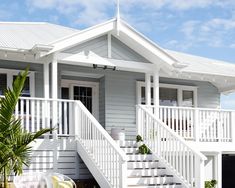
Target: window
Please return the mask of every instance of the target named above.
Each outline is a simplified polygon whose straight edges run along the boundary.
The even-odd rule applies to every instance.
[[[183,90],[182,93],[183,91],[182,95],[182,99],[183,97],[182,102],[182,106],[191,107],[195,106],[194,105],[194,98],[193,91],[187,90]]]
[[[168,84],[160,84],[159,95],[159,104],[162,106],[179,106],[192,107],[196,107],[197,103],[197,88],[193,86],[176,85]],[[140,104],[145,104],[145,83],[143,82],[137,82],[137,103]],[[153,86],[151,89],[151,103],[153,106]]]
[[[7,89],[7,74],[0,74],[0,95],[3,95],[4,94],[4,90]]]
[[[163,106],[177,106],[178,102],[177,93],[177,89],[171,88],[162,88],[160,87],[159,93],[159,97],[160,99],[159,104]]]

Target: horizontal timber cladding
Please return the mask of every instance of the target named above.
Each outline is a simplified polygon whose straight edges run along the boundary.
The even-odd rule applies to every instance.
[[[83,179],[92,178],[92,176],[87,168],[79,156],[76,149],[76,143],[73,138],[60,138],[57,140],[47,139],[43,140],[39,139],[34,145],[33,143],[33,149],[30,166],[25,168],[25,172],[55,172],[63,174],[68,176],[74,179]]]
[[[103,57],[107,58],[108,56],[108,44],[107,35],[105,35],[99,37],[83,43],[71,48],[64,51],[66,53],[71,53],[76,54],[74,53],[82,54],[86,53],[90,51],[91,51],[100,56]],[[134,51],[119,40],[117,38],[113,37],[111,39],[111,55],[113,59],[118,59],[125,60],[143,62],[148,63],[150,62]]]
[[[106,130],[110,133],[112,127],[116,127],[125,128],[126,136],[127,140],[133,138],[136,134],[136,111],[135,107],[137,99],[136,98],[136,81],[144,81],[145,75],[141,73],[137,73],[121,71],[115,71],[99,69],[88,68],[79,66],[65,65],[61,64],[59,69],[68,71],[77,72],[98,74],[102,76],[100,79],[95,79],[100,83],[99,100],[99,111],[100,123],[105,126]],[[160,78],[160,82],[164,83],[182,85],[195,86],[197,87],[198,97],[198,107],[218,108],[220,101],[220,94],[215,86],[208,82],[198,81],[193,81],[180,79],[164,78]],[[74,76],[68,77],[67,75],[66,79],[74,79]]]

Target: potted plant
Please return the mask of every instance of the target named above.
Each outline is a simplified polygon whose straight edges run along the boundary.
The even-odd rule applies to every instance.
[[[3,179],[4,182],[3,187],[5,188],[9,187],[8,181],[9,177],[12,172],[16,175],[19,175],[23,173],[23,165],[29,166],[30,159],[30,155],[32,148],[29,144],[31,143],[44,134],[52,130],[53,129],[41,129],[40,131],[33,133],[28,132],[24,130],[21,124],[21,119],[15,117],[14,112],[23,88],[26,79],[28,74],[28,69],[25,71],[20,73],[15,80],[12,85],[12,89],[7,88],[4,94],[4,98],[0,98],[0,159],[0,175]]]

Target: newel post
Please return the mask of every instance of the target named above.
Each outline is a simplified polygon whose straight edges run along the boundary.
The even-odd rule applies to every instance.
[[[120,180],[119,184],[119,187],[122,188],[126,188],[127,186],[127,161],[124,161],[120,156],[119,163],[119,167],[120,175],[119,182]]]
[[[198,157],[196,157],[195,162],[195,187],[198,188],[203,188],[205,183],[205,161],[201,159]]]

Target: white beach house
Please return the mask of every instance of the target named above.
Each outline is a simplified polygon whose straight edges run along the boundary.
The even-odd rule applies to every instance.
[[[29,66],[30,73],[26,82],[22,97],[15,111],[17,117],[21,117],[25,128],[32,132],[43,127],[54,127],[58,128],[51,135],[41,139],[35,144],[30,171],[51,171],[65,174],[74,179],[80,179],[95,178],[101,187],[193,187],[200,188],[204,187],[204,181],[214,179],[218,181],[218,188],[222,188],[222,177],[224,185],[233,179],[231,174],[222,175],[222,165],[232,160],[235,153],[235,115],[233,111],[220,109],[220,94],[235,91],[235,65],[224,62],[163,49],[137,31],[121,19],[113,19],[103,23],[83,30],[79,30],[47,23],[0,22],[0,95],[6,87],[11,87],[12,82],[19,71]],[[140,155],[135,141],[136,135],[141,135],[145,144],[152,152],[148,155]],[[125,133],[125,141],[114,141],[110,135],[113,128],[118,128]]]

